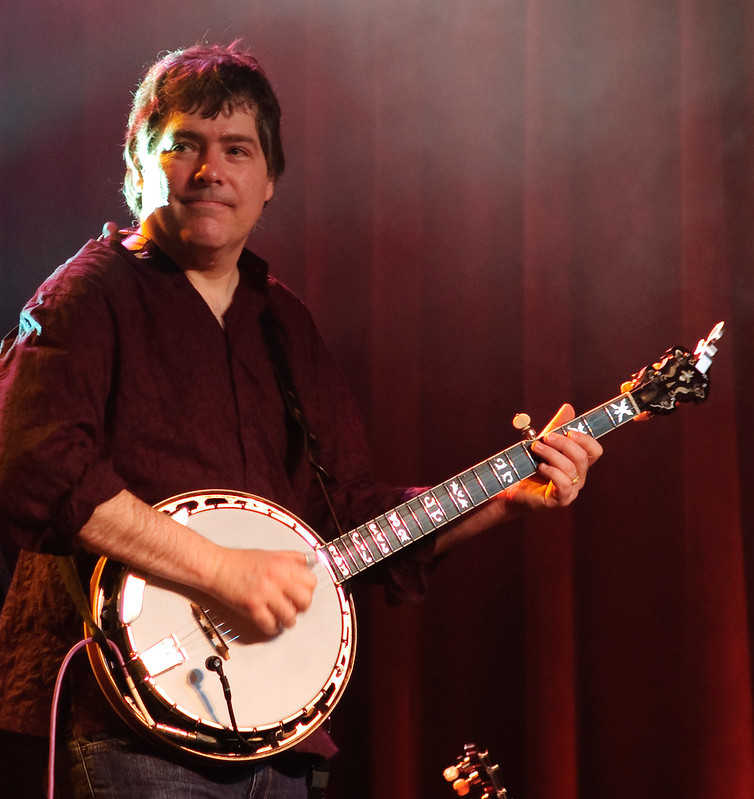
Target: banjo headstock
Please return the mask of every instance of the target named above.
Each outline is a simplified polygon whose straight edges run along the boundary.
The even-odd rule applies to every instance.
[[[629,390],[640,411],[656,414],[670,414],[680,402],[700,403],[706,399],[708,394],[709,380],[707,373],[717,349],[715,342],[721,338],[723,331],[723,322],[719,322],[710,332],[706,339],[701,339],[692,354],[682,347],[673,347],[666,352],[660,362],[646,367],[632,377]]]
[[[506,789],[501,785],[498,773],[498,765],[491,762],[487,751],[479,751],[474,743],[464,744],[464,754],[457,758],[456,764],[445,769],[443,775],[446,781],[451,783],[454,790],[458,796],[468,796],[472,788],[480,792],[476,795],[481,799],[506,799],[507,795]]]

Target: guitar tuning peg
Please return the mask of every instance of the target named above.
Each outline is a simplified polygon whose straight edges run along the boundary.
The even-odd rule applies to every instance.
[[[511,422],[515,429],[521,432],[523,439],[532,440],[536,439],[538,434],[531,426],[531,417],[525,413],[517,413]]]
[[[469,794],[470,789],[468,781],[462,778],[460,778],[453,782],[453,788],[458,796],[465,796]]]

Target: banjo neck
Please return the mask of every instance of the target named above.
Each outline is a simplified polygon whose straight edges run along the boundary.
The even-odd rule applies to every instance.
[[[539,461],[531,450],[532,440],[527,440],[509,447],[468,469],[422,492],[403,503],[325,544],[319,551],[320,557],[325,557],[341,584],[427,536],[458,520],[483,504],[536,473]],[[642,412],[633,392],[626,392],[553,431],[563,434],[576,430],[599,438],[638,416]]]
[[[326,559],[339,585],[427,536],[458,520],[487,501],[535,474],[539,463],[531,448],[532,440],[525,440],[502,451],[451,478],[423,491],[409,500],[323,545],[319,550],[319,556]],[[553,431],[564,435],[571,431],[587,433],[598,439],[644,413],[670,414],[679,402],[701,402],[706,398],[708,383],[707,373],[717,349],[715,342],[722,336],[723,322],[714,327],[706,339],[701,339],[692,355],[681,347],[670,348],[659,363],[646,367],[633,377],[632,388]]]

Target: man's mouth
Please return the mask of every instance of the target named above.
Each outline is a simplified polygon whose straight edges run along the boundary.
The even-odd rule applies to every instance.
[[[200,197],[195,197],[191,198],[184,198],[182,202],[185,205],[200,208],[213,208],[232,207],[232,203],[222,198]]]

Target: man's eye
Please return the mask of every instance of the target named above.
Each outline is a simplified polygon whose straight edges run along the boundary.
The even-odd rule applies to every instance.
[[[190,150],[191,146],[188,142],[175,142],[169,147],[169,152],[184,152]]]

